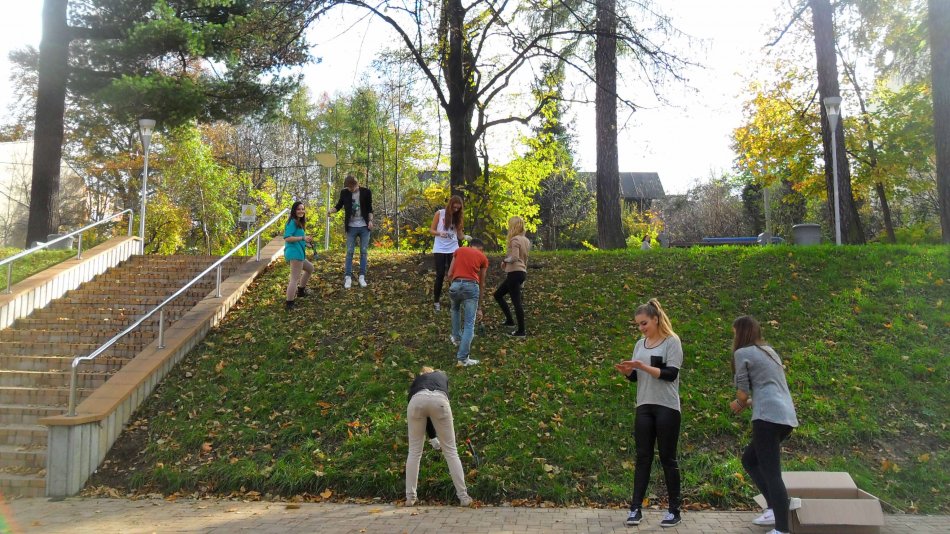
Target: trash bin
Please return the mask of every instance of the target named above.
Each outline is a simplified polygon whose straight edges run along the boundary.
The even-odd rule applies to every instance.
[[[820,225],[812,223],[796,224],[792,227],[793,231],[794,241],[796,245],[816,245],[821,243]]]
[[[71,237],[55,243],[48,248],[52,250],[72,250],[75,238]],[[62,234],[48,234],[46,242],[49,242],[56,239],[62,237]]]

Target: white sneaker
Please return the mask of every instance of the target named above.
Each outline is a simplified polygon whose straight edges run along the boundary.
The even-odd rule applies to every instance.
[[[408,507],[412,507],[416,504],[416,499],[414,498],[406,498],[405,502],[405,506]]]
[[[763,526],[774,526],[775,522],[775,519],[773,510],[769,508],[764,510],[763,514],[758,517],[752,521],[754,525]]]
[[[458,346],[459,345],[459,341],[458,338],[456,338],[454,334],[450,334],[450,341],[454,346]]]
[[[349,290],[352,286],[352,279],[350,276],[346,276],[344,280],[344,288]]]
[[[465,495],[467,496],[460,497],[460,506],[465,507],[470,507],[473,503],[473,499],[469,496]]]
[[[434,311],[439,312],[441,309],[441,305],[439,302],[435,302],[434,305]]]
[[[359,282],[360,287],[364,288],[368,285],[363,275],[360,275],[358,279],[358,284]]]
[[[767,533],[765,534],[790,534],[788,533],[783,532],[776,530],[778,529],[773,529]]]
[[[477,365],[480,361],[475,359],[469,358],[468,358],[464,360],[458,360],[457,362],[457,366],[460,367],[465,367]]]
[[[438,438],[439,437],[435,437],[431,439],[430,438],[429,442],[433,449],[439,451],[437,450],[441,450],[441,444]]]

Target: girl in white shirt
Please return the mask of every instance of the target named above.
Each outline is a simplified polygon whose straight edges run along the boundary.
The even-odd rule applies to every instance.
[[[459,243],[463,238],[464,211],[461,196],[453,195],[448,202],[445,208],[438,210],[434,215],[429,233],[435,237],[432,253],[433,253],[436,273],[433,293],[434,299],[434,310],[439,311],[441,307],[440,299],[445,275],[452,260],[453,254],[459,247]]]

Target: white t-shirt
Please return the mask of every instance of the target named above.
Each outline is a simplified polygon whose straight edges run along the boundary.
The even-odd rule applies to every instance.
[[[351,206],[352,208],[349,226],[352,227],[363,227],[368,226],[367,223],[361,214],[360,193],[358,188],[356,192],[352,192],[352,202]]]
[[[439,235],[436,234],[432,252],[435,253],[454,253],[459,247],[455,227],[445,228],[445,209],[438,210],[439,220],[437,228]],[[447,231],[450,233],[450,237],[442,237],[441,233]]]

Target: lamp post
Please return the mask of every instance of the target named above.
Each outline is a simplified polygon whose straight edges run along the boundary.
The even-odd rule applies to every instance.
[[[145,253],[145,228],[146,210],[147,188],[148,164],[149,152],[152,134],[156,121],[149,119],[139,119],[140,137],[144,151],[144,164],[142,180],[140,219],[140,236],[142,249],[141,250],[143,256]]]
[[[336,155],[332,153],[317,153],[315,158],[321,167],[328,170],[328,174],[326,175],[327,189],[327,200],[326,211],[329,211],[331,201],[332,175],[333,167],[335,167],[337,160]],[[328,212],[326,216],[325,241],[325,250],[329,250],[330,230],[330,216]]]
[[[831,133],[832,160],[833,170],[833,188],[835,231],[835,235],[836,245],[842,245],[841,234],[840,204],[839,201],[839,184],[837,162],[836,137],[836,129],[840,113],[841,96],[830,96],[823,99]]]

